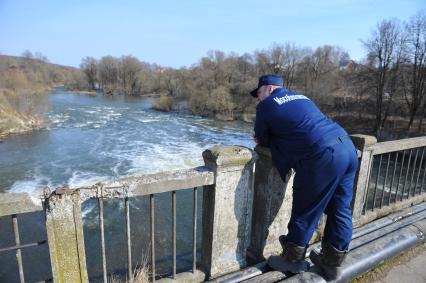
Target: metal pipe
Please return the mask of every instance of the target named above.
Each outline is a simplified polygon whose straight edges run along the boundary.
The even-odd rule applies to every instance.
[[[378,181],[380,176],[380,172],[381,168],[382,160],[383,155],[380,155],[379,165],[376,178],[374,189],[373,199],[371,211],[374,211],[376,202],[377,190]]]
[[[421,203],[421,204],[408,208],[404,209],[397,213],[392,214],[376,220],[366,224],[358,228],[355,228],[352,235],[352,239],[355,239],[364,235],[375,231],[384,227],[403,220],[404,219],[411,217],[416,214],[426,211],[426,203]]]
[[[234,283],[244,281],[260,275],[269,269],[266,263],[267,262],[262,262],[253,266],[228,274],[212,280],[208,281],[210,283]]]
[[[407,168],[404,182],[402,190],[401,199],[400,199],[401,201],[404,197],[405,189],[408,176],[410,167],[412,153],[412,149],[410,149],[410,154],[409,156]]]
[[[352,240],[350,244],[350,250],[356,249],[378,239],[396,231],[413,224],[419,221],[426,219],[426,211],[421,212],[406,218],[404,218],[397,222],[395,222],[382,228],[361,236],[357,238]]]
[[[413,182],[416,169],[417,159],[419,150],[417,147],[416,152],[414,163],[413,166],[412,174],[409,187],[408,189],[407,198],[409,198],[411,194],[412,188],[412,184]]]
[[[3,252],[15,250],[26,248],[37,246],[47,243],[46,239],[41,241],[27,244],[22,244],[8,247],[0,249],[0,252]]]
[[[99,221],[100,231],[101,249],[102,265],[103,275],[103,279],[104,283],[107,283],[107,277],[106,260],[105,245],[104,226],[104,213],[103,198],[100,197],[98,200],[99,208]]]
[[[173,265],[172,278],[175,279],[176,279],[176,191],[173,191],[172,194],[172,235],[173,255]]]
[[[21,249],[18,248],[16,252],[16,257],[18,265],[19,271],[20,282],[23,283],[25,282],[24,276],[23,265],[22,260]],[[19,228],[18,224],[17,215],[13,213],[12,218],[13,226],[15,242],[16,246],[19,246],[20,244]]]
[[[423,163],[424,157],[425,147],[423,147],[422,152],[421,160],[419,166],[418,173],[416,181],[414,195],[416,195],[417,191],[417,187],[421,171],[421,170]],[[420,187],[420,192],[418,193],[421,193],[421,189]]]
[[[132,260],[131,249],[131,238],[130,221],[129,200],[127,196],[125,199],[125,214],[126,230],[127,250],[128,259],[127,257],[128,265],[128,274],[129,282],[133,282]]]
[[[342,275],[340,279],[333,282],[347,282],[370,270],[384,261],[390,259],[404,251],[421,243],[424,241],[424,231],[421,230],[413,225],[405,227],[377,240],[350,252],[347,257],[344,263],[341,267],[342,271]],[[302,273],[287,279],[286,282],[325,282],[318,271],[317,267],[312,267],[309,272]],[[422,226],[426,225],[426,220],[422,220]]]
[[[423,174],[421,188],[421,192],[423,192],[423,187],[426,174],[426,163],[425,161],[425,165]]]
[[[387,205],[390,205],[392,194],[392,189],[395,175],[397,166],[398,156],[398,152],[396,152],[395,157],[394,165],[394,169],[392,175],[391,183],[390,184],[389,197]]]
[[[154,214],[155,210],[154,204],[154,194],[151,194],[150,197],[150,211],[151,237],[151,256],[152,276],[152,282],[155,282],[156,273],[155,268],[155,222],[155,218]]]
[[[426,213],[426,203],[421,204],[404,210],[400,212],[374,221],[354,230],[352,239],[351,248],[355,250],[361,248],[369,250],[369,243],[380,240],[382,238],[391,236],[403,229],[410,229],[412,224],[418,221],[425,221]],[[256,265],[215,279],[207,282],[220,282],[227,283],[240,282],[260,275],[267,270],[266,262],[262,262]],[[308,251],[308,255],[310,250],[320,248],[320,242],[312,246]],[[265,283],[270,281],[263,280]],[[280,280],[286,277],[284,275]],[[304,281],[307,282],[315,282],[313,281]],[[371,239],[367,239],[369,235]],[[322,277],[319,278],[323,281]],[[254,280],[252,281],[256,282],[258,281]]]
[[[197,225],[197,221],[198,201],[197,192],[197,188],[196,186],[193,190],[193,236],[193,248],[192,252],[193,260],[192,265],[193,265],[192,269],[194,274],[196,270],[196,249]]]
[[[382,208],[383,203],[384,199],[384,195],[385,191],[387,178],[388,174],[390,159],[391,154],[389,152],[388,155],[387,164],[386,168],[385,175],[383,183],[381,199],[379,207]]]
[[[403,166],[404,168],[405,154],[405,149],[402,153],[402,159],[401,166],[398,179],[396,190],[395,201],[396,202],[398,198],[398,192],[401,176],[402,178]]]

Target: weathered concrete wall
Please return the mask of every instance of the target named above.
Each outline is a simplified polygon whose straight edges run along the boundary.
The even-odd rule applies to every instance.
[[[206,167],[210,168],[215,174],[215,185],[206,186],[204,190],[203,201],[203,235],[202,264],[208,277],[213,278],[234,271],[238,270],[246,266],[246,253],[250,238],[251,217],[253,198],[253,167],[255,158],[253,152],[247,148],[235,146],[222,146],[220,147],[214,147],[203,152],[203,156]]]
[[[259,262],[273,254],[281,253],[282,249],[278,239],[279,236],[287,233],[287,225],[290,219],[292,206],[292,187],[294,174],[290,172],[286,183],[283,182],[277,170],[273,165],[271,158],[271,154],[268,148],[257,146],[255,149],[259,157],[256,163],[254,193],[253,215],[251,244],[249,250],[249,258],[250,262]]]
[[[46,225],[48,240],[52,269],[52,273],[54,282],[62,282],[66,283],[77,282],[88,282],[85,252],[84,245],[84,240],[80,200],[78,191],[68,190],[63,190],[61,194],[54,193],[47,198],[46,209]]]
[[[363,208],[366,197],[369,178],[372,164],[373,160],[373,152],[371,147],[377,143],[377,139],[372,136],[358,134],[356,135],[351,135],[351,138],[355,146],[361,153],[361,157],[353,191],[353,198],[352,202],[353,212],[353,224],[355,227],[360,226],[360,220],[362,213]]]
[[[32,212],[37,211],[43,211],[42,205],[42,201],[40,199],[36,204],[32,201],[30,196],[26,193],[0,193],[0,217],[3,216],[16,214]]]

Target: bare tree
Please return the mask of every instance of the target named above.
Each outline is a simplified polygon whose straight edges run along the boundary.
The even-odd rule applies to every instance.
[[[422,12],[412,17],[409,22],[405,27],[408,39],[407,39],[409,55],[410,55],[409,62],[410,69],[407,73],[407,78],[406,82],[408,87],[408,91],[405,96],[405,98],[409,111],[409,117],[408,130],[410,130],[416,115],[423,106],[423,110],[426,105],[424,97],[425,97],[426,87],[425,83],[426,79],[426,13]],[[422,123],[422,117],[419,123],[419,131]]]
[[[286,43],[283,45],[275,43],[267,52],[270,58],[269,63],[270,68],[274,73],[282,75],[285,79],[285,87],[289,89],[293,87],[295,80],[296,68],[297,64],[301,61],[302,57],[301,55],[302,53],[300,49],[296,48],[294,44],[290,43]]]
[[[105,56],[103,56],[100,60],[98,66],[98,73],[100,80],[101,84],[101,88],[106,92],[110,92],[117,87],[118,83],[119,65],[119,63],[117,59],[109,55]]]
[[[131,56],[122,56],[120,60],[120,69],[119,76],[120,78],[122,91],[126,94],[136,95],[136,93],[138,76],[137,76],[141,69],[141,64],[139,60],[135,57]]]
[[[371,37],[363,43],[368,53],[367,55],[368,65],[374,87],[373,92],[376,102],[376,116],[374,128],[376,132],[380,131],[386,119],[387,115],[384,114],[385,109],[390,106],[384,104],[386,103],[390,104],[392,101],[392,92],[387,91],[386,87],[390,86],[391,78],[390,70],[397,68],[402,54],[401,49],[401,32],[399,24],[396,20],[385,20],[378,24],[375,30],[373,30]]]
[[[291,89],[292,89],[295,82],[295,78],[297,65],[301,62],[302,58],[303,51],[298,48],[293,44],[295,43],[286,43],[284,46],[283,63],[282,61],[283,71],[283,75],[285,78],[285,84],[286,88]]]
[[[255,64],[258,71],[258,75],[270,73],[273,73],[274,69],[273,66],[270,61],[270,57],[267,50],[259,50],[261,51],[256,51],[254,54],[255,60]]]
[[[34,57],[34,59],[40,62],[47,63],[49,62],[48,58],[40,52],[35,52]]]
[[[83,71],[86,76],[89,85],[92,90],[96,90],[97,74],[97,61],[95,58],[91,57],[87,57],[83,58],[81,63],[80,66],[81,70]]]

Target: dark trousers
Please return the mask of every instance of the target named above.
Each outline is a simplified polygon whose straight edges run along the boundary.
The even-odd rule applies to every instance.
[[[351,205],[354,180],[358,165],[358,160],[355,147],[348,136],[343,136],[338,138],[322,148],[314,154],[305,159],[300,160],[294,165],[296,173],[294,180],[293,191],[293,203],[291,219],[288,225],[288,231],[287,240],[302,246],[307,246],[310,240],[322,214],[325,213],[327,217],[323,240],[329,243],[338,250],[347,250],[352,236],[352,212]]]

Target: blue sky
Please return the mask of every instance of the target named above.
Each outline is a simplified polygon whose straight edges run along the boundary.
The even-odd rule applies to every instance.
[[[219,50],[241,54],[270,47],[274,42],[279,43],[292,42],[298,46],[315,48],[326,44],[337,45],[348,51],[352,58],[361,59],[365,53],[360,39],[367,39],[378,22],[384,19],[395,18],[404,21],[419,11],[426,10],[426,0],[304,0],[260,1],[204,0],[192,1],[178,0],[102,1],[98,0],[62,1],[36,1],[0,0],[0,54],[9,55],[19,55],[27,49],[33,52],[41,52],[52,62],[65,65],[78,66],[84,56],[99,58],[105,55],[133,55],[143,61],[174,67],[190,66],[195,63],[210,50]]]

